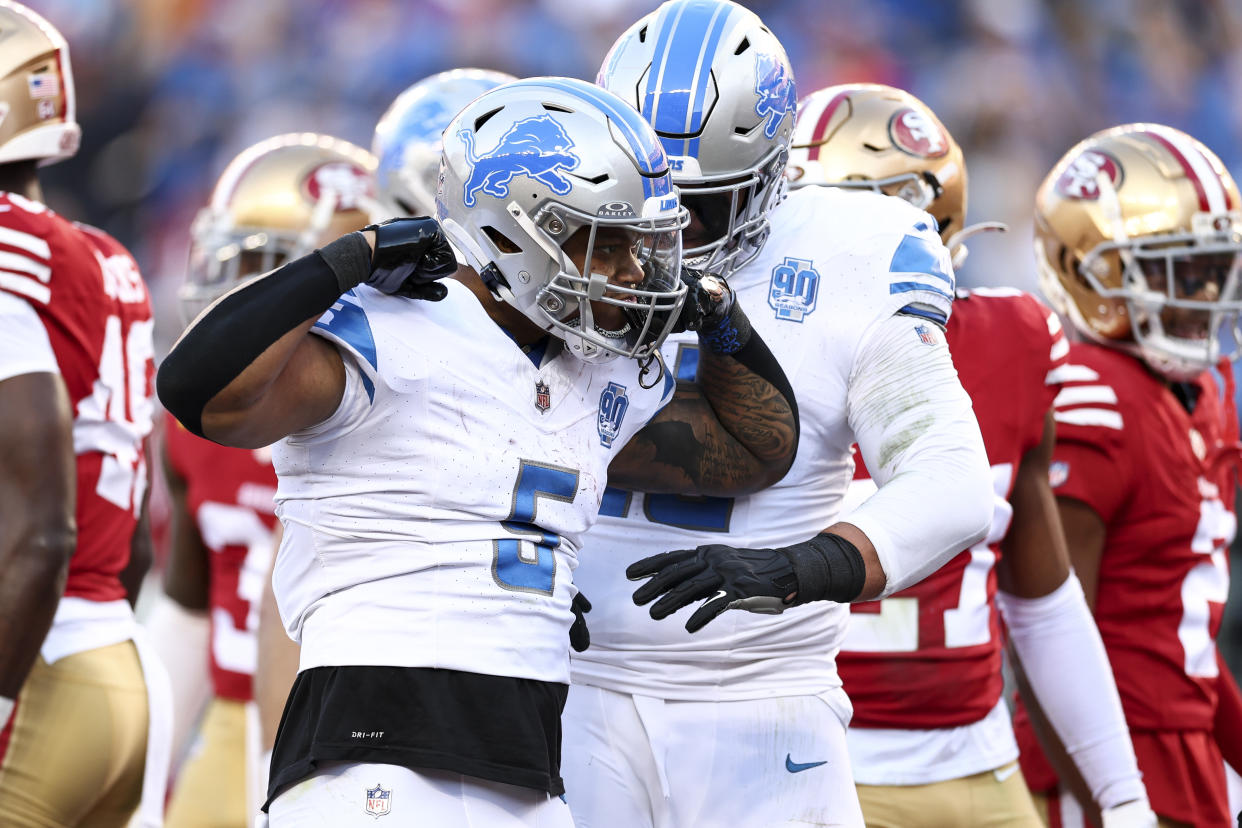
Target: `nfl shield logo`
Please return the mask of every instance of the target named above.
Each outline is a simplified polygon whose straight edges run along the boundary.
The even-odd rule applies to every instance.
[[[391,791],[383,788],[379,784],[374,788],[366,790],[366,805],[365,812],[369,815],[377,817],[388,814],[390,810],[390,801]]]
[[[914,329],[922,343],[928,345],[934,345],[938,344],[938,339],[933,330],[924,325],[920,324]]]
[[[540,380],[535,383],[535,403],[536,407],[541,413],[545,413],[550,407],[550,389],[547,383]]]
[[[1069,472],[1069,464],[1064,461],[1055,461],[1050,464],[1049,471],[1049,483],[1052,488],[1056,488],[1065,483],[1068,478]]]

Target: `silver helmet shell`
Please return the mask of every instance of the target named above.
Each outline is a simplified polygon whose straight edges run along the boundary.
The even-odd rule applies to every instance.
[[[792,68],[781,44],[754,13],[728,0],[671,0],[637,22],[616,41],[601,67],[597,83],[630,102],[655,129],[667,154],[685,203],[704,221],[713,239],[684,249],[687,264],[724,277],[757,255],[768,235],[768,214],[783,195],[785,165],[795,120],[797,96]]]
[[[432,215],[434,211],[444,128],[462,108],[483,93],[517,78],[502,72],[471,68],[461,68],[438,73],[423,79],[407,88],[393,101],[376,126],[371,150],[378,160],[377,196],[388,215]]]
[[[652,128],[621,99],[593,85],[569,78],[531,78],[497,87],[472,102],[446,127],[437,213],[450,239],[499,300],[507,302],[540,327],[564,340],[572,354],[588,362],[601,362],[620,356],[643,359],[653,356],[675,322],[687,291],[680,279],[681,229],[688,220],[670,176],[668,161]],[[621,287],[591,269],[597,236],[604,227],[623,231],[644,274],[640,283]],[[607,330],[595,324],[592,302],[621,306],[630,322],[620,330]],[[584,274],[563,248],[580,231],[587,235]]]

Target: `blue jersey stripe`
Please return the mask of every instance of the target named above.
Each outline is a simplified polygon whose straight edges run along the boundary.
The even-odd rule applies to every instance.
[[[951,294],[933,286],[918,282],[908,282],[895,282],[890,285],[890,295],[894,295],[899,293],[923,290],[939,295],[950,301],[954,300]]]
[[[898,312],[903,314],[915,316],[935,322],[942,326],[947,325],[948,318],[943,314],[937,312],[926,306],[920,306],[912,304],[901,308]]]
[[[371,328],[365,312],[360,305],[356,304],[351,290],[345,294],[315,323],[314,327],[327,331],[347,345],[370,364],[374,369],[378,370],[377,350]],[[365,372],[360,372],[363,385],[370,400],[374,400],[374,384]]]
[[[945,282],[952,288],[955,282],[943,248],[920,236],[906,235],[897,248],[890,263],[889,273],[907,273],[933,276]]]

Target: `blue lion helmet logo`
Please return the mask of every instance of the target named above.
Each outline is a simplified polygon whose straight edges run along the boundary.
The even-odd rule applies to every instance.
[[[563,172],[578,168],[581,157],[569,151],[575,146],[559,122],[547,114],[519,120],[504,134],[492,150],[475,155],[474,132],[467,129],[459,130],[457,134],[464,144],[467,160],[471,167],[469,176],[464,186],[464,205],[474,207],[477,192],[482,191],[497,198],[509,196],[509,184],[516,175],[525,175],[539,182],[558,195],[567,195],[573,187]]]
[[[770,139],[774,138],[786,114],[796,110],[797,101],[794,79],[788,71],[784,62],[771,53],[759,52],[757,56],[757,78],[755,92],[759,96],[754,110],[761,118],[765,118],[764,131],[765,136]]]

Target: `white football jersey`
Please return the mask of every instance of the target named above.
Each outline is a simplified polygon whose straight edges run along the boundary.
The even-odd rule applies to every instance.
[[[380,665],[441,668],[567,683],[572,574],[583,534],[595,520],[613,456],[671,397],[674,381],[664,377],[651,389],[641,387],[637,361],[623,359],[589,366],[558,349],[542,359],[540,368],[491,320],[468,288],[449,280],[447,299],[433,303],[388,296],[363,285],[342,297],[313,329],[346,353],[347,388],[339,409],[324,423],[280,441],[272,454],[280,482],[276,498],[285,533],[274,574],[274,591],[287,629],[302,645],[301,668],[332,665]]]
[[[694,635],[683,628],[693,605],[657,623],[631,597],[636,585],[623,576],[626,565],[650,554],[718,542],[744,548],[782,546],[806,540],[835,522],[854,469],[850,446],[861,441],[869,467],[884,460],[890,472],[901,451],[859,438],[855,431],[858,416],[876,418],[866,399],[859,399],[859,373],[884,371],[884,365],[868,365],[868,343],[885,334],[880,326],[900,311],[909,328],[909,349],[945,346],[936,324],[948,320],[954,287],[950,260],[930,216],[899,199],[865,193],[813,187],[794,191],[771,215],[771,234],[759,256],[729,278],[750,319],[786,372],[797,398],[802,425],[796,461],[781,482],[747,498],[697,498],[607,490],[597,525],[588,533],[575,581],[594,607],[589,616],[591,648],[573,656],[573,682],[670,699],[709,701],[821,692],[840,685],[834,662],[849,618],[848,606],[823,601],[789,609],[777,617],[727,611]],[[668,340],[663,353],[679,379],[692,379],[698,357],[694,335],[682,335]]]

